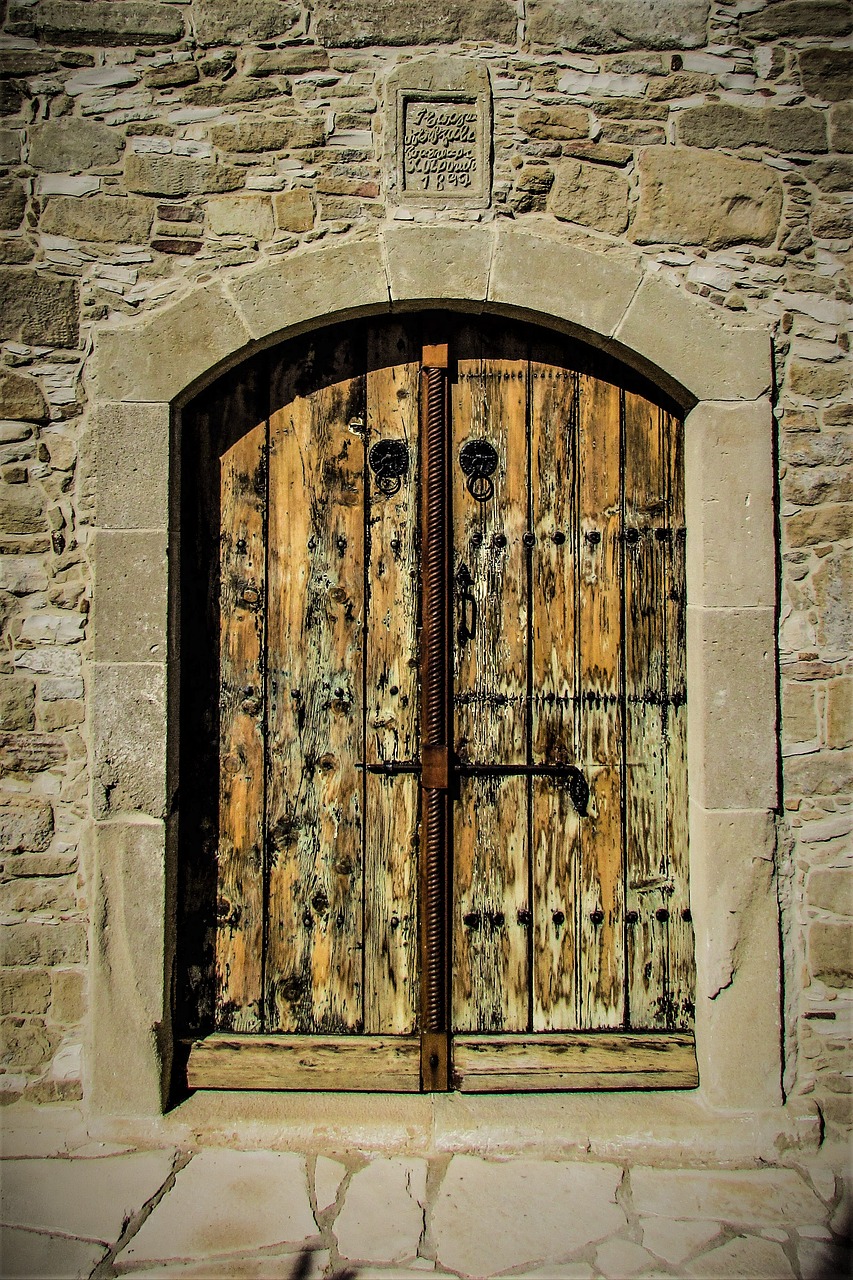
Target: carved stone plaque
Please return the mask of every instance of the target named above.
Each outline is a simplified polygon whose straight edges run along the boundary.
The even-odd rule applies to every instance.
[[[388,123],[390,183],[397,203],[439,207],[456,206],[483,207],[491,202],[491,100],[487,70],[477,65],[451,58],[428,57],[402,66],[389,81],[389,107],[393,114]]]

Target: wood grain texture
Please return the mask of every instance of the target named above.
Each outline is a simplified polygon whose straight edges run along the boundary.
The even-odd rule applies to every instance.
[[[578,905],[580,885],[581,825],[586,820],[579,817],[565,783],[547,778],[534,778],[532,782],[533,880],[533,1031],[575,1029],[579,1024],[578,1006],[583,959],[579,951]]]
[[[473,609],[474,637],[457,643],[454,660],[455,741],[460,760],[471,763],[525,763],[527,671],[527,579],[525,549],[521,540],[527,528],[527,440],[526,423],[527,365],[525,345],[509,336],[500,342],[500,357],[495,356],[483,336],[466,326],[458,336],[456,374],[451,393],[452,434],[453,576],[457,584],[463,564],[471,575],[470,595],[474,606],[466,606],[457,587],[454,632],[458,637],[463,608]],[[491,498],[480,503],[470,494],[459,456],[466,442],[487,440],[498,454]]]
[[[624,394],[624,426],[625,720],[625,785],[626,907],[631,914],[627,931],[628,1004],[630,1025],[637,1028],[667,1027],[668,922],[672,884],[669,872],[666,825],[666,785],[665,704],[666,536],[669,532],[669,513],[666,498],[664,412],[637,394]]]
[[[220,470],[220,495],[222,534],[220,541],[220,750],[215,969],[216,975],[216,1024],[220,1029],[245,1032],[261,1030],[262,941],[263,933],[264,704],[266,451],[266,423],[259,424],[223,453]]]
[[[621,1026],[624,1018],[624,879],[622,863],[622,820],[621,773],[622,769],[620,664],[621,652],[620,433],[620,392],[613,384],[585,375],[580,376],[578,450],[579,468],[578,611],[581,712],[579,742],[580,763],[590,787],[589,810],[580,827],[581,853],[578,936],[581,969],[579,1019],[582,1028]]]
[[[187,1086],[194,1089],[321,1090],[396,1092],[418,1092],[420,1085],[420,1043],[418,1037],[343,1036],[313,1036],[292,1034],[277,1036],[245,1036],[214,1035],[191,1043],[187,1070]]]
[[[524,777],[463,777],[455,810],[451,974],[453,1029],[458,1031],[527,1030],[529,1013],[528,928],[518,920],[518,913],[529,911],[526,785]]]
[[[414,774],[386,775],[367,774],[365,815],[364,1021],[366,1033],[403,1034],[415,1031],[419,1004],[418,939],[419,902],[418,881],[420,835],[419,784]]]
[[[456,1036],[453,1046],[453,1085],[462,1092],[506,1092],[556,1090],[690,1088],[699,1085],[693,1035],[610,1033],[600,1032],[586,1035],[569,1033],[557,1036]]]
[[[356,763],[363,758],[364,493],[364,382],[358,350],[341,341],[332,351],[308,348],[303,364],[283,363],[273,370],[270,429],[269,604],[268,635],[269,745],[267,806],[269,835],[269,912],[265,982],[268,1031],[330,1032],[361,1029],[363,1022],[362,979],[363,872],[362,861],[362,780]]]
[[[368,453],[377,442],[402,441],[408,452],[408,470],[395,494],[385,495],[369,473],[367,589],[369,593],[366,653],[366,761],[370,763],[414,761],[418,755],[420,688],[418,642],[419,598],[417,530],[419,486],[419,361],[406,327],[398,324],[369,330],[367,346],[366,443]]]

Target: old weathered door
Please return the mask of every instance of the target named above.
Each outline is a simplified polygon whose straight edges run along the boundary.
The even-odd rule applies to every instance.
[[[197,1086],[419,1090],[669,1086],[696,1083],[692,1039],[692,937],[687,888],[684,648],[684,529],[680,419],[652,394],[578,348],[505,321],[429,316],[322,333],[273,354],[255,376],[269,389],[264,414],[218,449],[219,556],[211,565],[218,605],[218,780],[214,1031],[192,1047],[188,1079]]]

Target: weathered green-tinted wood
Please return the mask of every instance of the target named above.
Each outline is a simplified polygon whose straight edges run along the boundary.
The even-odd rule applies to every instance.
[[[667,414],[664,419],[667,449],[667,479],[672,539],[667,545],[666,624],[667,718],[666,722],[667,772],[667,845],[673,890],[670,903],[668,1025],[676,1029],[687,1029],[693,1026],[695,1003],[695,958],[693,927],[691,922],[688,868],[687,713],[686,686],[686,541],[684,497],[684,424],[677,417]]]
[[[534,543],[532,551],[532,680],[531,699],[533,763],[574,763],[577,749],[575,703],[577,691],[576,635],[577,493],[576,455],[577,375],[568,369],[533,361],[530,370],[531,491]]]
[[[366,760],[370,763],[412,761],[418,753],[419,692],[418,615],[418,553],[416,544],[419,476],[418,412],[419,360],[404,325],[371,328],[367,338],[367,453],[379,442],[400,442],[408,453],[408,471],[385,484],[397,492],[384,493],[379,477],[369,473],[369,536],[367,641],[366,646]]]
[[[418,971],[418,947],[419,780],[414,774],[385,775],[366,774],[365,834],[364,1007],[365,1032],[397,1035],[412,1032],[416,1028],[419,994]]]
[[[399,1092],[417,1092],[419,1088],[420,1044],[418,1037],[344,1036],[315,1036],[290,1034],[279,1036],[245,1036],[212,1035],[191,1044],[187,1068],[187,1086],[196,1089],[325,1090]]]
[[[691,1088],[699,1085],[693,1035],[609,1033],[601,1032],[591,1035],[575,1034],[531,1036],[456,1036],[453,1043],[453,1086],[464,1092],[503,1092],[557,1090]]]
[[[343,341],[329,351],[319,340],[300,361],[290,359],[273,369],[269,467],[268,624],[268,783],[269,911],[265,981],[268,1031],[330,1032],[360,1029],[363,1022],[362,981],[362,776],[356,765],[363,757],[363,695],[364,545],[363,472],[364,381],[354,347]]]
[[[455,804],[451,983],[453,1029],[462,1031],[527,1030],[529,997],[528,931],[523,916],[529,910],[526,790],[526,778],[515,776],[485,776],[461,779],[459,801]]]
[[[665,696],[666,540],[670,533],[666,494],[664,412],[639,395],[624,393],[624,461],[625,719],[625,817],[628,991],[629,1020],[632,1027],[653,1029],[667,1026],[668,922],[672,884],[669,875],[666,822]]]
[[[217,863],[217,906],[215,960],[216,986],[216,1024],[220,1029],[246,1032],[261,1030],[261,1003],[263,915],[264,699],[263,674],[265,587],[264,527],[266,504],[266,423],[259,424],[224,452],[220,464],[220,496],[222,527],[220,542],[220,698],[219,840]]]
[[[581,853],[578,932],[580,964],[579,1022],[585,1028],[621,1026],[624,1016],[624,954],[623,937],[624,881],[622,862],[620,664],[621,634],[620,476],[620,393],[614,385],[582,374],[579,381],[579,571],[578,624],[580,636],[580,763],[590,788],[588,813],[580,823]]]
[[[526,758],[527,625],[527,582],[525,549],[521,540],[527,528],[527,440],[526,423],[527,363],[524,344],[512,338],[501,338],[497,355],[484,336],[466,327],[458,334],[456,371],[451,388],[452,435],[453,571],[455,587],[455,747],[462,761],[481,763],[523,763]],[[460,462],[462,448],[472,441],[487,441],[497,451],[497,467],[486,482],[494,487],[491,496],[481,502],[471,495]],[[470,585],[462,586],[464,573],[470,574]]]
[[[533,930],[533,1030],[540,1031],[572,1029],[578,1026],[579,965],[578,910],[580,860],[580,819],[564,782],[546,778],[533,778],[532,783],[533,894],[532,926]]]

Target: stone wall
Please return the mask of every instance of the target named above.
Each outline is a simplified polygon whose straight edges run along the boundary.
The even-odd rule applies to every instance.
[[[659,0],[385,0],[317,0],[310,6],[286,0],[111,0],[12,0],[0,46],[0,341],[0,619],[2,909],[7,926],[1,981],[5,1096],[44,1101],[81,1096],[89,923],[97,910],[87,826],[91,806],[85,673],[89,646],[91,473],[84,375],[93,332],[118,315],[142,317],[206,280],[237,279],[244,264],[278,261],[323,237],[349,243],[379,222],[511,219],[611,259],[637,263],[729,315],[750,317],[773,330],[776,357],[781,598],[779,641],[784,810],[779,817],[778,889],[785,951],[787,1090],[815,1096],[831,1135],[850,1125],[845,1058],[850,1036],[851,900],[844,870],[852,825],[853,681],[851,666],[853,400],[848,356],[853,168],[850,35],[853,21],[847,0]],[[388,77],[426,53],[460,55],[489,69],[493,98],[492,203],[478,208],[405,203],[386,157]]]

